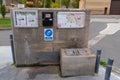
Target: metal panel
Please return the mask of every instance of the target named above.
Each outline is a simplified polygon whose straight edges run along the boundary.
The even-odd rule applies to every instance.
[[[48,26],[46,27],[50,26],[53,26],[53,12],[42,12],[42,22],[43,26]]]

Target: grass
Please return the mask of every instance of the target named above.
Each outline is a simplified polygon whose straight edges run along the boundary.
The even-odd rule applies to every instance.
[[[11,29],[11,22],[10,18],[0,18],[0,29]]]
[[[63,77],[61,72],[60,69],[58,73],[59,77]]]
[[[107,66],[107,62],[106,62],[102,60],[100,62],[100,66],[101,64],[104,68],[105,67]]]

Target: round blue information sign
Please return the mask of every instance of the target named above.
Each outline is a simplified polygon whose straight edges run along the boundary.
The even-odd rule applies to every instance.
[[[53,39],[53,29],[49,28],[48,29],[44,29],[44,40],[47,41],[52,41]]]
[[[45,35],[47,36],[51,36],[53,32],[51,32],[53,31],[49,29],[45,31]]]

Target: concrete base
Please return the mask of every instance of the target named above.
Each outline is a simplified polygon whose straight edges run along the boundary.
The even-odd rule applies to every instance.
[[[61,51],[61,55],[60,59],[61,67],[62,76],[83,76],[94,75],[95,66],[96,56],[95,54],[91,53],[91,51],[89,49],[85,48],[81,49],[62,49]]]

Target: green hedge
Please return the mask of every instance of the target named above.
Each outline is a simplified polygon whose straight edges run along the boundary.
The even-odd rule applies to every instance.
[[[27,0],[15,0],[18,2],[23,4],[27,4],[26,3]]]

